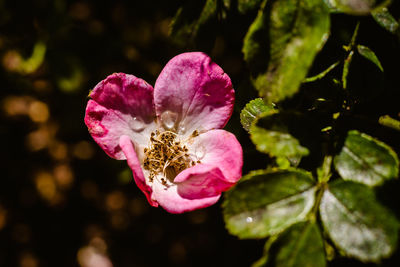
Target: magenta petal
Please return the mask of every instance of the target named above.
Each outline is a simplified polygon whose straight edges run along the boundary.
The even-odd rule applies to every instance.
[[[154,118],[155,120],[155,113],[153,99],[153,88],[143,80],[131,75],[120,73],[116,73],[109,76],[98,84],[96,86],[89,96],[93,99],[88,102],[85,117],[85,121],[90,133],[94,139],[107,154],[117,159],[126,159],[119,146],[119,140],[122,135],[127,135],[138,144],[147,144],[150,133],[155,127]]]
[[[218,167],[221,171],[227,182],[234,183],[238,181],[241,177],[242,173],[241,174],[243,163],[243,153],[241,145],[233,134],[224,130],[217,129],[219,130],[212,130],[204,133],[195,138],[193,144],[189,146],[189,151],[191,151],[197,156],[201,163]]]
[[[171,213],[181,213],[191,211],[198,209],[207,207],[212,205],[216,203],[219,199],[220,195],[210,197],[195,199],[190,199],[182,197],[178,192],[178,186],[174,185],[167,187],[158,182],[153,184],[153,192],[152,196],[165,210]]]
[[[190,133],[194,130],[207,130],[224,127],[232,113],[234,101],[234,91],[232,87],[231,81],[227,74],[205,54],[198,52],[190,52],[181,54],[171,59],[163,69],[156,82],[154,92],[155,106],[157,115],[162,121],[164,112],[175,114],[177,123],[174,127],[182,133],[186,132]],[[174,116],[166,116],[174,119]]]
[[[222,192],[227,190],[235,184],[233,183],[227,182],[225,178],[219,168],[215,166],[203,164],[199,164],[183,171],[175,178],[174,183],[176,183],[178,188],[178,194],[184,198],[191,199],[196,199],[210,197],[220,195]]]
[[[152,194],[152,189],[148,186],[146,184],[144,175],[141,166],[134,148],[134,146],[129,136],[123,135],[125,136],[121,136],[119,144],[127,160],[128,165],[131,169],[132,170],[134,179],[137,185],[147,197],[148,201],[152,206],[157,207],[158,203],[152,200],[151,196]]]

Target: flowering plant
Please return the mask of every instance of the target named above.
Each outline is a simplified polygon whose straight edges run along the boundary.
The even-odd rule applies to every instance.
[[[151,205],[155,207],[159,205],[170,213],[180,213],[209,206],[217,202],[222,192],[228,190],[240,179],[243,161],[241,146],[233,134],[220,129],[225,126],[232,113],[234,101],[234,92],[231,81],[227,74],[203,52],[182,53],[170,60],[159,75],[154,88],[143,80],[132,75],[121,73],[112,74],[98,84],[91,93],[85,116],[85,122],[93,138],[108,155],[116,159],[126,160],[133,173],[134,179],[139,188],[143,191]]]

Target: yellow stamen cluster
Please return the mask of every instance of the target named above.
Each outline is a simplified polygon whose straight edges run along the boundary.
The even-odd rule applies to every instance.
[[[177,139],[177,135],[173,132],[169,131],[160,132],[157,130],[151,133],[149,148],[144,148],[144,153],[145,155],[143,165],[144,165],[144,169],[150,171],[149,179],[151,183],[157,175],[161,173],[163,174],[161,178],[161,183],[166,186],[167,184],[167,179],[172,183],[177,174],[178,174],[185,169],[198,163],[201,161],[194,161],[192,156],[188,153],[188,148]],[[198,135],[196,130],[196,134],[192,134],[193,137]]]

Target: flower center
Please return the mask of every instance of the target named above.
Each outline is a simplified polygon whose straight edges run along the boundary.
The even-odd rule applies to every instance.
[[[155,178],[157,179],[158,175],[162,173],[160,181],[163,185],[167,186],[168,182],[172,183],[178,174],[185,169],[195,165],[197,163],[201,163],[196,156],[190,153],[183,141],[179,140],[178,135],[171,131],[160,132],[157,130],[151,133],[150,141],[150,145],[148,148],[144,148],[144,152],[145,156],[143,161],[144,169],[149,171],[149,181],[153,182]],[[198,131],[196,129],[189,138],[193,138],[199,135]]]

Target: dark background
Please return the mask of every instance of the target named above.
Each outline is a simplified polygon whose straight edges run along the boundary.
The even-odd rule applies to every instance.
[[[270,160],[257,152],[239,123],[239,114],[244,105],[258,94],[250,85],[248,72],[241,55],[242,40],[256,13],[241,15],[236,12],[228,13],[226,20],[214,24],[217,34],[199,45],[177,43],[168,36],[168,25],[183,1],[100,1],[68,0],[0,1],[0,105],[0,158],[1,162],[0,189],[0,266],[36,267],[41,266],[77,266],[93,251],[110,259],[114,266],[248,266],[262,255],[263,240],[239,240],[225,230],[221,211],[220,202],[212,207],[180,215],[173,215],[149,206],[144,196],[131,179],[131,173],[124,161],[111,160],[92,140],[83,121],[89,90],[112,72],[125,72],[144,79],[152,85],[167,61],[179,53],[201,49],[212,57],[232,79],[236,92],[236,109],[226,129],[236,134],[244,149],[244,174],[253,169],[264,168]],[[349,82],[355,101],[353,108],[360,119],[341,121],[343,134],[350,128],[357,128],[386,142],[399,152],[399,133],[373,123],[379,116],[388,114],[395,118],[399,118],[399,39],[381,28],[369,17],[360,18],[338,14],[332,16],[332,35],[323,51],[319,54],[310,72],[317,73],[345,55],[341,46],[348,43],[357,21],[361,19],[359,40],[377,53],[385,70],[385,75],[380,74],[372,64],[360,57],[354,59]],[[307,86],[285,105],[305,110],[313,106],[315,98],[323,96],[332,99],[333,105],[324,108],[335,111],[335,100],[341,97],[330,82],[321,82]],[[381,200],[399,215],[399,183],[395,182],[382,189]],[[34,47],[43,43],[46,48],[45,58],[33,57],[32,62],[40,63],[37,68],[21,67],[32,54]],[[338,257],[331,266],[358,266],[362,263]],[[391,259],[383,262],[380,266],[397,266],[399,255],[398,251]],[[396,19],[400,16],[398,3],[390,8]]]

